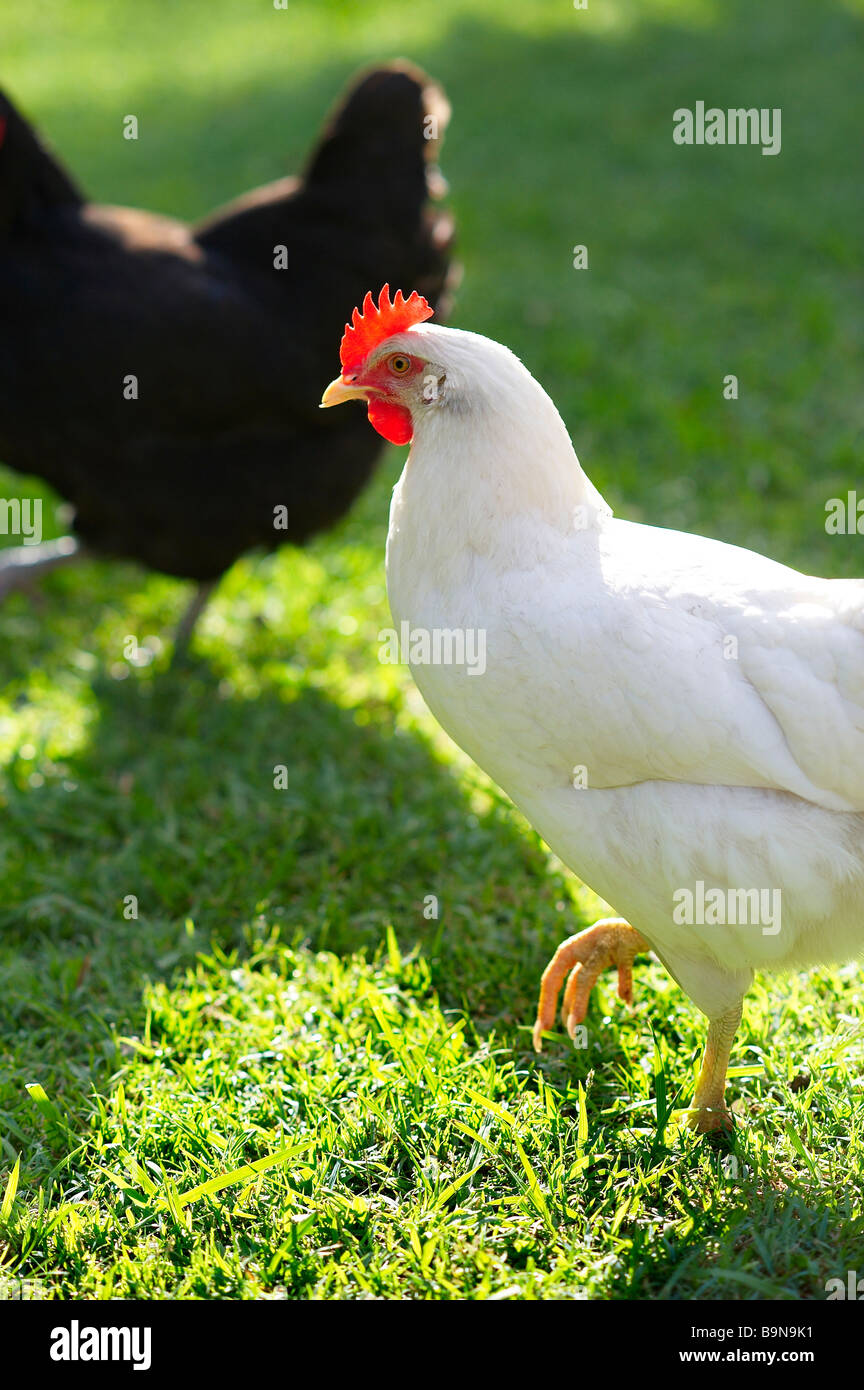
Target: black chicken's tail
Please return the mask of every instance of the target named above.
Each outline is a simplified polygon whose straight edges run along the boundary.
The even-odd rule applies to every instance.
[[[44,145],[37,134],[4,93],[0,90],[0,238],[26,225],[47,208],[61,204],[81,204],[83,196],[64,170]]]
[[[454,228],[452,216],[434,205],[447,187],[437,165],[440,149],[450,117],[450,105],[442,88],[412,63],[402,60],[372,69],[356,80],[332,117],[308,163],[304,181],[307,198],[316,207],[347,211],[356,230],[358,258],[365,261],[371,251],[373,260],[382,247],[381,235],[398,243],[404,263],[403,276],[381,275],[424,294],[443,316],[442,295],[449,280]]]
[[[392,286],[421,291],[442,313],[442,297],[450,277],[453,219],[433,203],[447,188],[437,168],[438,154],[451,111],[443,90],[414,65],[399,59],[358,76],[336,108],[307,163],[300,183],[271,185],[224,209],[200,229],[197,239],[204,245],[242,259],[258,258],[289,230],[294,240],[294,251],[356,272],[359,287],[377,289],[387,279]]]

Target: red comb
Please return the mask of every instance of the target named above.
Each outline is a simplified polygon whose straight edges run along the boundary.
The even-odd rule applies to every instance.
[[[340,360],[344,371],[354,370],[362,364],[372,349],[388,338],[430,318],[434,312],[425,298],[414,290],[406,301],[401,290],[397,291],[392,304],[389,298],[389,284],[384,284],[376,306],[370,291],[366,295],[360,312],[355,306],[351,322],[347,324],[340,346]]]

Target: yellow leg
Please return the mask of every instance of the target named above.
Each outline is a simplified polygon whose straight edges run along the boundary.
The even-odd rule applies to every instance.
[[[590,992],[601,972],[612,966],[618,967],[618,995],[628,1003],[632,1003],[632,963],[636,954],[650,949],[648,942],[623,919],[610,918],[599,921],[592,927],[571,937],[560,945],[543,973],[536,1021],[533,1030],[533,1041],[536,1052],[542,1051],[542,1034],[554,1026],[557,999],[565,978],[569,975],[562,1008],[562,1019],[572,1039],[576,1028],[586,1017]]]
[[[701,1069],[697,1081],[695,1094],[687,1124],[700,1133],[732,1128],[734,1123],[732,1115],[725,1105],[724,1094],[727,1068],[736,1032],[742,1016],[742,1006],[741,1002],[733,1008],[716,1018],[710,1020]]]

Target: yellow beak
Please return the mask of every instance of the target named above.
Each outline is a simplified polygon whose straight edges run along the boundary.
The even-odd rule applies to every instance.
[[[322,397],[319,408],[326,408],[340,404],[351,399],[366,399],[366,390],[353,385],[340,376],[332,381],[327,387]]]

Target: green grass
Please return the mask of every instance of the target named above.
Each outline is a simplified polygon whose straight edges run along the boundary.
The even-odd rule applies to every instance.
[[[0,1146],[0,1290],[25,1277],[53,1297],[823,1298],[825,1281],[860,1267],[862,1112],[863,996],[856,968],[756,983],[738,1040],[730,1092],[741,1124],[732,1147],[701,1142],[679,1127],[705,1025],[658,964],[638,966],[632,1014],[605,981],[590,1006],[587,1049],[552,1042],[538,1061],[529,1043],[539,973],[560,938],[592,920],[603,907],[558,864],[512,808],[436,729],[403,671],[378,664],[377,630],[389,623],[382,579],[387,496],[401,462],[395,451],[347,524],[306,552],[242,562],[227,580],[202,625],[190,674],[170,675],[160,643],[187,597],[182,585],[117,565],[85,565],[0,608]],[[437,0],[435,5],[293,2],[286,13],[220,0],[178,5],[58,0],[6,17],[2,81],[48,133],[95,196],[191,216],[299,162],[323,110],[356,65],[405,52],[445,81],[455,109],[445,153],[466,276],[452,321],[508,341],[554,395],[590,474],[623,515],[721,536],[823,574],[861,574],[860,540],[825,535],[824,501],[855,486],[861,433],[860,180],[851,166],[860,134],[861,3],[617,0],[576,13],[564,0]],[[697,101],[783,107],[783,151],[678,149],[671,142],[671,110]],[[0,493],[34,495],[34,483],[3,472]],[[118,136],[128,111],[142,120],[136,147]],[[590,270],[571,269],[573,244],[589,245]],[[126,635],[145,645],[141,665],[123,659]],[[740,400],[723,401],[722,377],[739,375]]]

